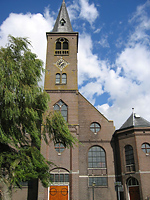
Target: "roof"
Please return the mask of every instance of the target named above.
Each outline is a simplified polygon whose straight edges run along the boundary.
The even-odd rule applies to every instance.
[[[135,113],[130,114],[132,115],[126,120],[126,122],[119,128],[122,129],[133,127],[150,127],[150,122],[141,117],[139,117],[141,116]]]
[[[53,30],[51,31],[55,33],[68,32],[73,32],[73,31],[69,17],[66,6],[65,1],[63,0],[61,7],[59,11],[59,14],[58,14]]]

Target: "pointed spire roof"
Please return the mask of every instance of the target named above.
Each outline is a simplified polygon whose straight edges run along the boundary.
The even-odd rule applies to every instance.
[[[119,128],[122,129],[133,127],[150,127],[150,122],[141,117],[139,117],[141,116],[133,112],[123,125]]]
[[[69,17],[66,6],[65,1],[63,0],[59,13],[57,18],[53,29],[52,32],[73,32],[73,31]]]

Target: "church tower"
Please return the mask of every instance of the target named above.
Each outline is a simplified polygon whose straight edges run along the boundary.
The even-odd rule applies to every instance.
[[[47,39],[46,71],[45,78],[45,83],[44,88],[46,92],[50,95],[50,103],[49,107],[51,111],[55,110],[59,110],[66,121],[68,122],[70,131],[74,136],[78,138],[78,94],[77,71],[77,63],[78,41],[78,33],[73,31],[68,14],[66,7],[65,1],[63,0],[59,13],[52,31],[46,33]],[[45,157],[57,165],[53,166],[51,170],[51,174],[53,178],[53,183],[50,188],[46,189],[39,187],[39,197],[38,199],[42,200],[65,199],[63,200],[74,199],[79,199],[79,182],[79,174],[78,153],[79,151],[77,146],[69,149],[65,149],[63,145],[59,143],[55,144],[51,143],[50,146],[42,145],[42,154],[47,156]],[[56,190],[58,192],[55,194]]]
[[[47,33],[47,52],[46,69],[47,71],[45,79],[45,87],[44,87],[47,92],[50,91],[54,91],[58,90],[63,91],[63,90],[68,91],[77,91],[78,89],[77,78],[77,62],[78,40],[78,33],[73,31],[68,14],[66,7],[65,2],[63,1],[54,27],[52,31]]]

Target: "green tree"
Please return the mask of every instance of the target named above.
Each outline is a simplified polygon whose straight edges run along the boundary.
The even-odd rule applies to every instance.
[[[39,87],[38,83],[41,79],[41,74],[43,71],[43,64],[41,60],[37,59],[37,56],[29,50],[30,42],[25,38],[16,38],[12,36],[9,36],[9,42],[5,48],[1,47],[0,50],[0,183],[0,190],[2,190],[3,199],[9,200],[12,196],[12,188],[16,186],[20,187],[20,182],[28,181],[32,179],[40,179],[44,187],[48,187],[50,180],[49,168],[52,162],[47,161],[40,152],[41,140],[42,136],[47,144],[50,139],[54,142],[61,142],[67,147],[73,146],[76,140],[69,131],[68,126],[59,112],[50,113],[48,110],[49,95]]]

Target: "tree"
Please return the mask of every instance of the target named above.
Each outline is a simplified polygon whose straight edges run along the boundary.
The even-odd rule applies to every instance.
[[[12,188],[16,186],[20,187],[20,182],[28,181],[32,179],[40,179],[44,187],[48,187],[50,180],[49,168],[52,162],[47,161],[40,152],[41,138],[41,128],[42,130],[42,135],[44,140],[48,143],[48,140],[53,140],[53,142],[61,142],[67,147],[73,146],[76,140],[69,131],[67,124],[59,112],[55,112],[53,113],[48,111],[49,95],[40,88],[38,84],[41,78],[41,72],[43,72],[42,61],[38,59],[36,55],[29,50],[30,42],[25,38],[16,38],[12,36],[9,36],[9,42],[5,48],[1,47],[0,50],[0,176],[3,192],[2,190],[3,199],[11,199]]]

